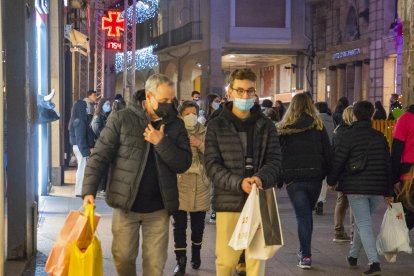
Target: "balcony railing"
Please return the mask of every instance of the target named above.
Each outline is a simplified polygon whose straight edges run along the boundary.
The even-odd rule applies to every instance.
[[[160,35],[154,38],[153,44],[157,44],[157,48],[154,50],[161,50],[168,47],[175,46],[182,44],[189,41],[198,41],[202,39],[201,28],[201,22],[197,21],[195,22],[190,22],[185,25],[181,27]]]

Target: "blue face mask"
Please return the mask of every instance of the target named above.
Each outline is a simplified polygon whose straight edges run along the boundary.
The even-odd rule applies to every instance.
[[[111,106],[108,104],[104,104],[102,108],[102,109],[104,112],[105,113],[109,113],[111,110]]]
[[[216,110],[220,108],[220,102],[214,102],[213,107],[214,110]]]
[[[248,111],[254,106],[254,103],[255,99],[254,98],[250,99],[246,99],[236,98],[234,100],[234,106],[238,109],[243,112],[247,112]]]

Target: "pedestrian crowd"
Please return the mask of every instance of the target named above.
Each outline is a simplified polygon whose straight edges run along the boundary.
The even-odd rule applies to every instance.
[[[385,136],[371,127],[371,120],[388,118],[381,102],[358,101],[351,106],[346,97],[340,98],[333,113],[326,102],[314,103],[310,93],[295,94],[288,106],[279,101],[264,100],[260,103],[256,87],[256,75],[251,69],[237,69],[229,77],[226,97],[210,93],[202,99],[200,91],[192,91],[191,100],[179,101],[175,98],[174,82],[162,74],[151,75],[145,83],[145,89],[136,92],[128,106],[120,94],[112,101],[103,97],[97,100],[96,91],[89,91],[86,98],[75,102],[69,124],[70,139],[77,162],[75,196],[82,197],[85,204],[94,204],[97,197],[105,198],[107,204],[113,208],[112,227],[113,240],[112,253],[117,273],[123,276],[136,275],[136,261],[141,242],[143,275],[162,275],[167,258],[170,216],[173,221],[174,249],[177,263],[173,270],[175,275],[185,275],[187,263],[187,250],[191,251],[190,263],[193,269],[199,269],[202,264],[200,253],[202,247],[206,213],[211,209],[210,223],[216,223],[216,274],[222,276],[231,276],[235,271],[241,275],[265,275],[265,260],[249,259],[249,250],[235,250],[228,245],[248,196],[254,185],[264,190],[274,187],[285,187],[296,216],[299,243],[298,256],[298,267],[309,270],[313,264],[311,248],[313,228],[313,212],[322,215],[328,189],[336,191],[337,197],[334,215],[333,242],[352,242],[346,259],[350,268],[357,268],[359,253],[363,248],[369,261],[369,268],[362,275],[380,275],[381,269],[373,231],[372,215],[382,200],[389,206],[396,200],[403,203],[407,227],[411,230],[414,226],[414,104],[396,122],[391,152]],[[392,95],[389,119],[394,119],[394,109],[402,107],[396,95]],[[348,208],[351,214],[353,229],[349,234],[345,231],[344,222]],[[191,247],[187,245],[186,230],[189,222],[191,230]]]

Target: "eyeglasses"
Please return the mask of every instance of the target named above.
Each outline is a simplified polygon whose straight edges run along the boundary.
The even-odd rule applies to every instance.
[[[256,93],[256,89],[252,87],[246,90],[242,88],[233,88],[231,87],[232,90],[236,91],[238,96],[240,96],[240,97],[244,95],[244,93],[247,93],[248,96],[252,96]]]

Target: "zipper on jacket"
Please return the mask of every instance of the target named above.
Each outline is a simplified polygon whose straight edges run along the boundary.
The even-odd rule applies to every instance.
[[[149,142],[146,142],[145,140],[146,146],[145,153],[145,157],[140,167],[140,172],[137,176],[134,182],[134,183],[138,183],[135,185],[136,189],[132,191],[131,195],[133,195],[134,196],[129,198],[128,207],[128,212],[131,211],[132,206],[137,196],[138,190],[139,192],[140,182],[145,169],[146,164],[148,160],[148,158],[150,146]]]

